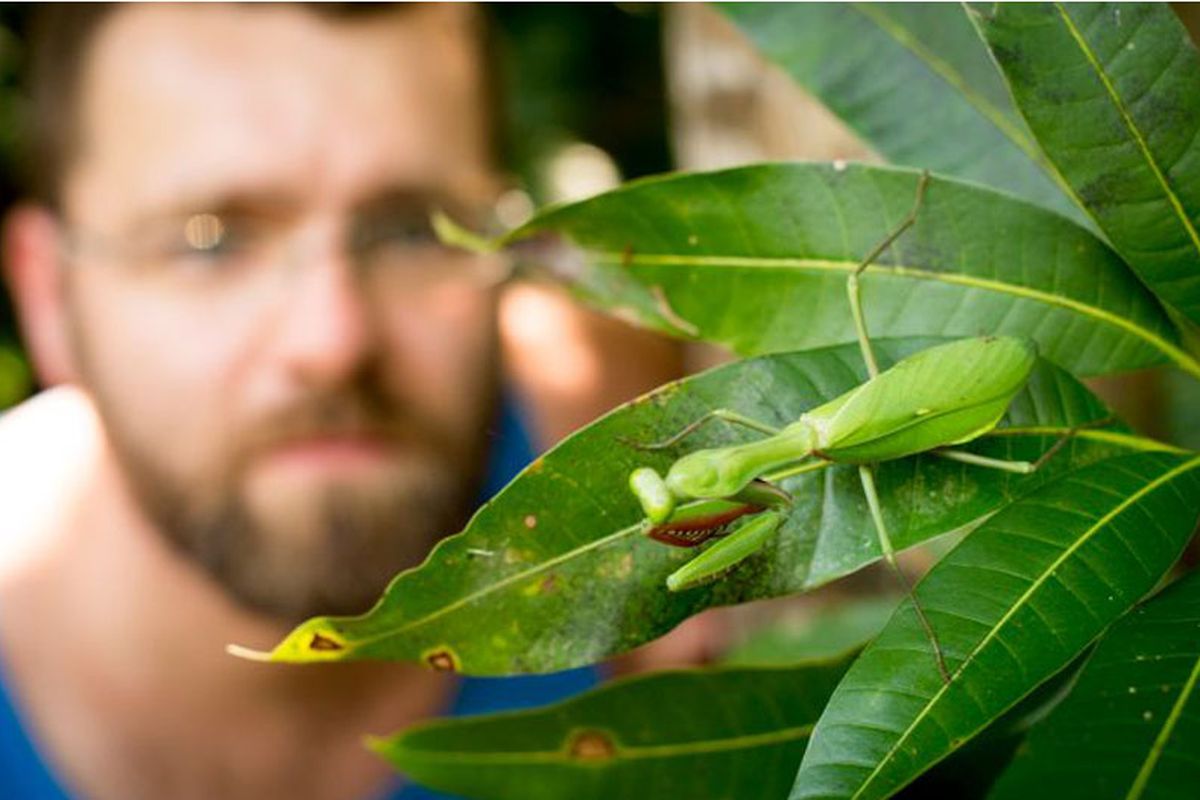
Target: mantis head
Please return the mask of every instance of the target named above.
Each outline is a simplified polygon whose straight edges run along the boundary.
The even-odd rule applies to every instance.
[[[743,452],[748,448],[735,446],[724,448],[716,448],[696,451],[680,458],[671,467],[665,479],[666,486],[676,499],[712,498],[733,496],[743,489],[755,475]]]
[[[664,480],[653,468],[642,467],[634,470],[630,475],[629,482],[630,489],[638,499],[648,519],[653,523],[658,524],[667,520],[674,511],[676,500]]]
[[[629,486],[639,501],[648,519],[656,524],[666,521],[674,511],[678,502],[707,498],[722,498],[735,496],[747,486],[756,475],[746,458],[733,451],[741,448],[717,448],[697,451],[681,458],[672,465],[665,479],[648,466],[636,469],[630,475]]]

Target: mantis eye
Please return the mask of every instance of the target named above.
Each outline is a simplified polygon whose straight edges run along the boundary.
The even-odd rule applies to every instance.
[[[630,489],[638,499],[648,519],[655,524],[662,523],[670,517],[675,505],[675,500],[662,477],[653,468],[643,467],[634,470],[631,474],[629,480]]]

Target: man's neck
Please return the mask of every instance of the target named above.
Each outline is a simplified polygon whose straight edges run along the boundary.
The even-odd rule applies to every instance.
[[[0,437],[25,436],[53,452],[51,473],[22,478],[58,482],[57,502],[19,514],[21,547],[0,560],[0,650],[20,703],[45,750],[67,779],[97,797],[212,797],[364,798],[388,779],[388,769],[359,745],[362,733],[387,733],[439,710],[451,686],[444,677],[408,665],[360,664],[290,667],[240,661],[223,652],[227,642],[271,645],[287,627],[236,606],[200,569],[173,550],[133,504],[112,460],[89,403],[75,391],[59,391],[34,401],[5,421]],[[13,483],[0,480],[2,495],[20,491]],[[27,450],[2,448],[18,460]],[[70,433],[55,442],[53,431]]]

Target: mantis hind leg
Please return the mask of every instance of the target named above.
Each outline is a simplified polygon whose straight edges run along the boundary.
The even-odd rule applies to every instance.
[[[859,286],[859,275],[901,235],[914,224],[923,202],[930,175],[926,169],[919,178],[914,203],[906,217],[869,251],[847,278],[847,293],[861,351],[870,377],[874,377],[879,374],[878,366],[871,346],[861,302]]]
[[[778,429],[728,409],[715,409],[708,412],[673,435],[659,442],[647,443],[638,443],[623,439],[623,442],[639,450],[657,450],[670,448],[708,423],[719,420],[732,424],[743,426],[768,435],[773,435],[780,433]]]
[[[883,520],[871,466],[863,465],[859,469],[863,488],[879,539],[883,557],[903,587],[933,648],[936,665],[944,683],[949,684],[950,677],[939,641],[933,628],[909,581],[897,563],[894,550]]]
[[[718,577],[763,547],[781,526],[786,516],[782,511],[766,511],[753,517],[730,534],[678,569],[667,578],[667,586],[672,591],[681,591],[701,584]]]
[[[1046,450],[1037,460],[1032,462],[991,458],[964,451],[948,449],[934,450],[934,454],[947,459],[969,464],[1021,474],[1031,474],[1037,471],[1058,453],[1080,431],[1108,425],[1114,421],[1114,417],[1110,416],[1076,425],[1063,432],[1051,447]]]

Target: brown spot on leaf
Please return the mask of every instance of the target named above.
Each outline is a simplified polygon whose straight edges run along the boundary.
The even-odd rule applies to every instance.
[[[523,521],[526,528],[531,529],[535,528],[538,521],[536,516],[532,514],[525,516]]]
[[[541,593],[548,594],[557,591],[558,587],[558,579],[556,575],[548,575],[541,581],[540,588]]]
[[[309,646],[311,650],[318,651],[339,651],[345,649],[343,644],[330,637],[318,633],[314,633]]]
[[[455,672],[459,671],[459,663],[453,651],[449,648],[445,647],[441,647],[427,652],[423,655],[423,659],[428,666],[435,671],[450,672]]]
[[[572,733],[568,741],[568,753],[571,758],[582,761],[595,762],[608,760],[614,757],[616,753],[616,748],[612,739],[607,733],[596,730],[582,730]]]

